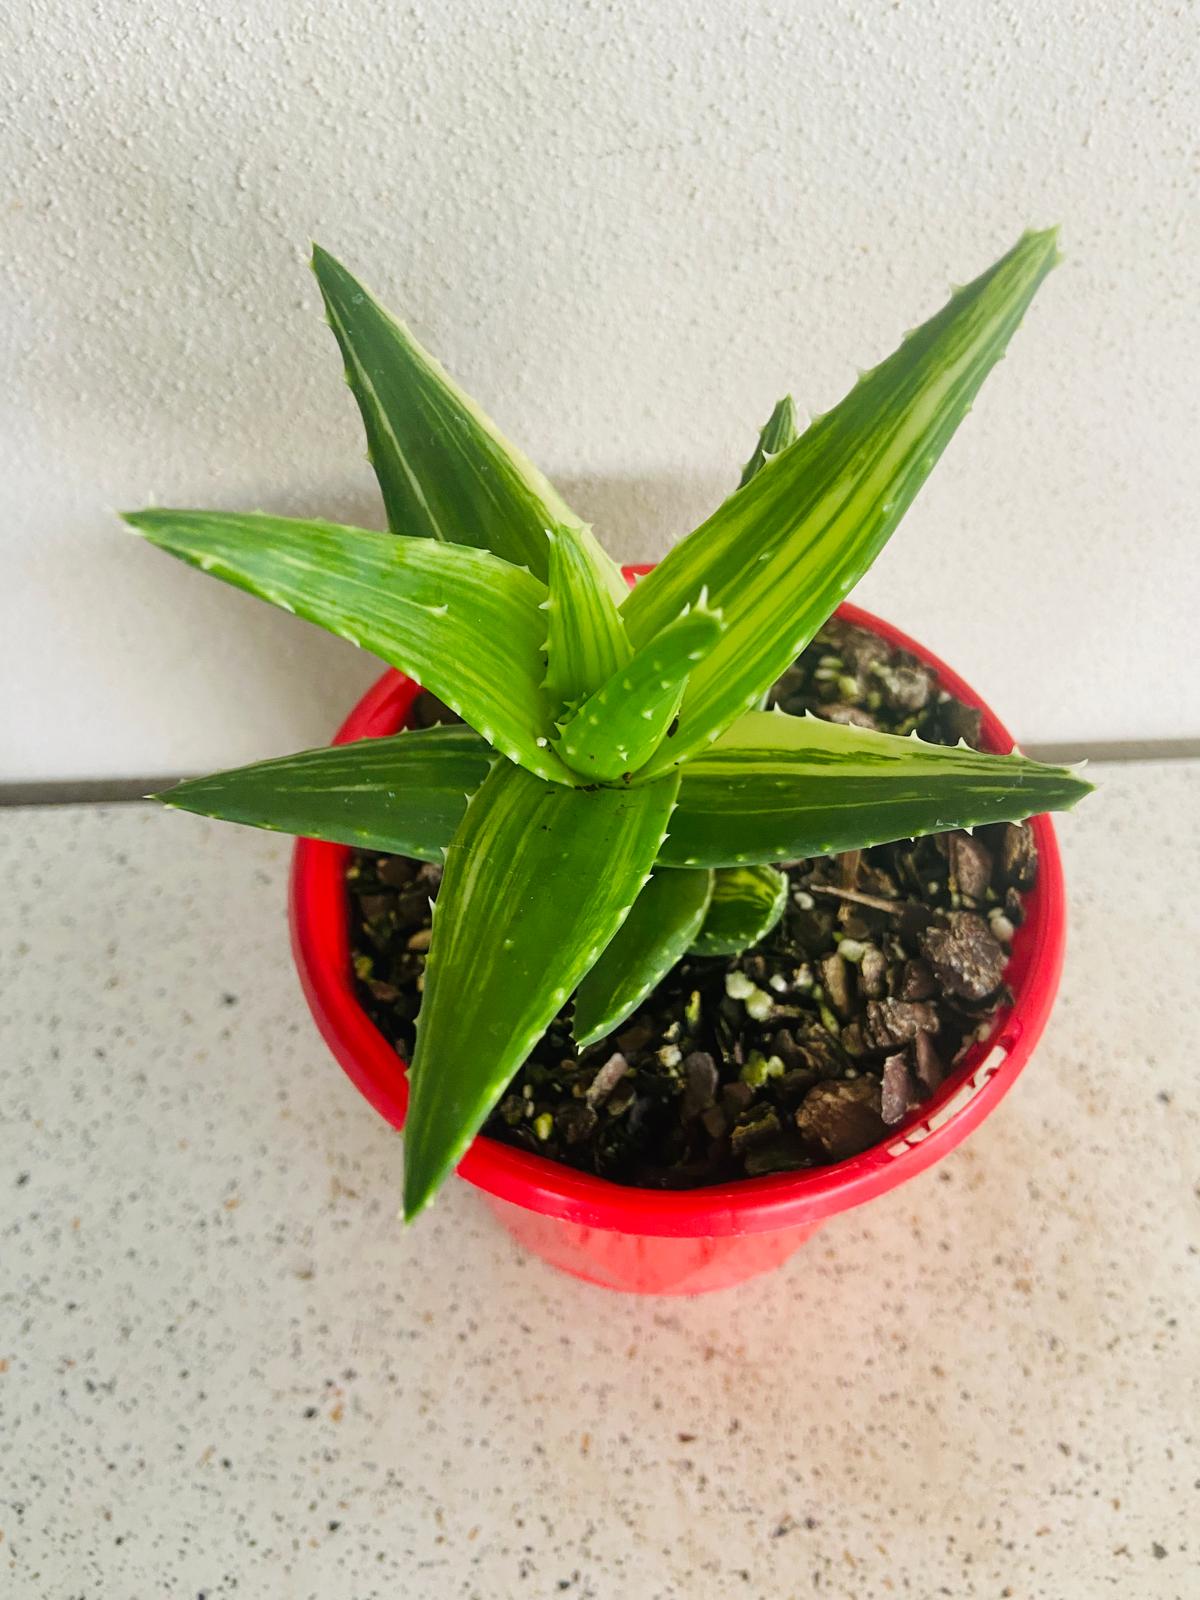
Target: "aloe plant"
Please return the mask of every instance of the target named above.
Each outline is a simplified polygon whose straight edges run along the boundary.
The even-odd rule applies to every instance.
[[[444,863],[413,1061],[404,1176],[404,1215],[419,1213],[458,1160],[528,1052],[572,993],[579,1043],[596,1042],[625,1018],[685,952],[736,953],[766,935],[780,915],[787,886],[775,863],[1071,806],[1090,787],[1071,770],[760,710],[767,691],[875,559],[967,410],[1057,256],[1054,232],[1028,233],[798,436],[790,397],[777,405],[733,494],[631,591],[590,530],[397,321],[332,257],[316,249],[312,263],[362,416],[390,532],[252,514],[150,509],[125,518],[139,534],[173,555],[365,647],[439,695],[465,722],[309,752],[183,783],[160,797],[167,805],[261,827]]]

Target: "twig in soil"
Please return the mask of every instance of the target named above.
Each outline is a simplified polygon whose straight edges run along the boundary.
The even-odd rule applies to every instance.
[[[850,889],[816,884],[810,882],[807,887],[811,893],[827,895],[894,915],[901,914],[910,903],[902,900],[892,901]]]

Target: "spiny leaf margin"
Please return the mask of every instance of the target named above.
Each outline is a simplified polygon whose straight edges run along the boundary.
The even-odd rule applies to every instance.
[[[404,1216],[410,1221],[426,1204],[460,1157],[521,1062],[626,918],[652,867],[676,800],[678,776],[637,788],[569,788],[544,782],[508,762],[498,762],[473,797],[447,854],[444,876],[434,908],[433,929],[410,1078],[412,1092],[405,1134]]]
[[[710,749],[687,765],[669,840],[664,844],[663,863],[695,867],[777,862],[836,853],[912,837],[1004,821],[1018,821],[1042,811],[1068,809],[1093,788],[1074,769],[1036,762],[1019,754],[998,755],[829,722],[808,714],[802,717],[758,711],[745,713]]]
[[[549,781],[575,786],[580,780],[548,747],[552,729],[542,686],[545,587],[531,575],[485,550],[422,539],[395,539],[386,534],[325,522],[240,513],[156,509],[124,514],[124,520],[143,537],[182,560],[367,649],[418,680],[459,714],[508,758]]]
[[[439,726],[310,750],[188,780],[150,797],[167,807],[262,829],[442,863],[446,846],[465,813],[469,796],[486,776],[497,754],[472,730],[464,726]]]
[[[967,411],[988,372],[1001,356],[1038,287],[1058,259],[1054,231],[1025,234],[1017,245],[908,337],[894,354],[862,377],[848,395],[726,501],[635,587],[622,609],[634,646],[654,635],[702,583],[727,617],[726,635],[693,674],[683,701],[677,740],[654,756],[645,774],[651,777],[701,750],[744,710],[750,708],[797,655],[880,552]]]

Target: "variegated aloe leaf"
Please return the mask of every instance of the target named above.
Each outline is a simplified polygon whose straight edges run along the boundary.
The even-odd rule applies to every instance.
[[[542,686],[545,588],[535,578],[486,551],[424,540],[394,539],[384,534],[322,522],[285,519],[263,515],[155,509],[126,515],[125,520],[149,541],[185,561],[350,640],[420,680],[504,754],[540,776],[565,784],[579,781],[546,746],[551,727]]]
[[[707,914],[691,946],[693,953],[706,956],[738,954],[764,938],[777,924],[786,905],[788,881],[784,874],[769,866],[759,865],[716,870],[713,891]]]
[[[404,1213],[409,1219],[422,1209],[461,1155],[515,1071],[566,999],[620,927],[650,872],[674,805],[678,777],[635,788],[573,789],[543,782],[509,763],[498,761],[472,800],[447,854],[445,876],[437,899],[411,1078],[412,1094],[405,1132]]]
[[[346,363],[346,377],[360,409],[368,441],[370,458],[382,491],[390,529],[397,534],[429,537],[484,548],[546,580],[548,572],[547,530],[558,525],[575,525],[588,558],[618,604],[627,590],[618,568],[538,469],[515,448],[399,321],[391,316],[336,259],[314,245],[312,264],[333,330]]]
[[[1045,765],[1020,756],[997,756],[772,712],[746,714],[708,751],[683,768],[678,803],[659,856],[661,865],[716,867],[775,862],[852,849],[952,828],[1018,820],[1045,810],[1070,808],[1093,787],[1071,769]],[[302,753],[182,784],[157,798],[183,809],[289,833],[439,860],[494,754],[484,740],[465,727],[444,727]]]
[[[720,640],[724,625],[720,613],[712,609],[702,596],[695,606],[675,617],[564,722],[556,749],[571,768],[580,774],[601,781],[613,781],[638,771],[670,733],[690,674]]]
[[[481,737],[465,726],[441,726],[307,751],[187,781],[154,797],[169,807],[260,828],[442,863],[446,846],[465,813],[469,796],[482,783],[496,755]]]
[[[547,668],[545,686],[553,715],[565,704],[576,705],[628,662],[631,652],[617,606],[588,555],[577,530],[564,526],[552,531],[547,610]]]
[[[1026,234],[1008,254],[950,300],[943,310],[911,333],[892,356],[862,377],[849,395],[753,477],[633,589],[622,610],[634,647],[653,637],[703,583],[726,617],[727,632],[689,679],[676,738],[652,758],[647,777],[700,751],[758,698],[805,645],[882,549],[1002,353],[1040,283],[1058,258],[1053,231]]]
[[[590,1045],[614,1029],[630,1015],[689,948],[704,921],[712,893],[714,875],[710,872],[657,870],[643,888],[625,922],[582,981],[576,994],[573,1027],[580,1049]]]
[[[770,460],[795,441],[798,435],[796,425],[794,404],[791,395],[785,395],[776,405],[761,432],[754,452],[743,469],[738,488],[744,488]],[[755,699],[755,708],[765,710],[769,693],[767,688]]]
[[[771,459],[794,442],[798,436],[795,417],[794,403],[791,395],[786,395],[778,402],[760,433],[754,452],[743,468],[738,487],[743,489]]]
[[[663,861],[687,866],[719,866],[747,862],[774,862],[833,853],[926,834],[1025,817],[1071,807],[1093,787],[1068,768],[1042,764],[1018,755],[1000,756],[837,724],[806,716],[748,712],[707,751],[687,765]]]

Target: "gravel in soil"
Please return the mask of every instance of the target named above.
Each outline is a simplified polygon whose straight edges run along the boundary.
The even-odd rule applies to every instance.
[[[569,1003],[557,1016],[484,1127],[490,1136],[618,1182],[658,1188],[685,1188],[837,1162],[871,1147],[922,1105],[1010,997],[1003,983],[1009,944],[1024,915],[1023,893],[1036,881],[1037,851],[1029,826],[1004,824],[786,864],[790,892],[783,918],[769,936],[736,958],[685,957],[616,1033],[580,1053],[571,1039]],[[980,714],[944,693],[923,663],[864,629],[834,620],[777,683],[771,698],[786,710],[951,744],[979,742]],[[440,866],[358,851],[348,869],[355,973],[364,1007],[401,1056],[410,1057]],[[413,721],[423,725],[452,718],[432,696],[421,696]]]

